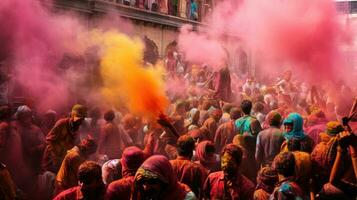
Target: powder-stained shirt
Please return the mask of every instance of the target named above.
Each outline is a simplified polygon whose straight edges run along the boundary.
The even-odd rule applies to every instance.
[[[203,190],[205,199],[209,199],[214,200],[214,199],[229,200],[252,200],[255,187],[255,186],[249,179],[242,175],[238,175],[238,176],[235,182],[230,187],[225,184],[224,174],[223,171],[218,171],[220,172],[216,172],[209,175],[205,183],[204,188]]]

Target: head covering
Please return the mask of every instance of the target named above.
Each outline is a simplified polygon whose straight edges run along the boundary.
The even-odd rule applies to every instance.
[[[329,122],[328,122],[326,126],[327,126],[327,130],[326,131],[328,135],[333,136],[343,131],[344,131],[344,129],[342,125],[343,124],[341,124],[337,121],[331,121]]]
[[[284,135],[285,139],[289,140],[293,138],[302,140],[301,139],[305,138],[306,135],[304,134],[303,127],[303,119],[300,114],[296,113],[290,113],[283,123],[285,124],[289,124],[289,123],[293,124],[293,127],[291,131],[289,132],[284,132]]]
[[[314,109],[311,113],[307,118],[307,124],[311,126],[312,125],[314,125],[320,123],[324,123],[326,122],[326,118],[324,112],[322,110],[318,109]]]
[[[188,120],[187,121],[186,119],[185,126],[188,126],[192,124],[193,122],[194,124],[194,120],[198,120],[197,121],[199,120],[199,110],[196,108],[192,108],[189,112]]]
[[[169,161],[165,156],[159,155],[155,155],[150,157],[146,160],[144,162],[138,170],[135,176],[135,180],[134,184],[138,184],[138,180],[141,178],[158,178],[159,180],[167,185],[160,198],[164,200],[175,199],[184,199],[187,193],[179,183],[175,174]],[[134,189],[132,197],[133,200],[141,199],[140,196],[142,195],[136,185],[134,185]]]
[[[25,116],[32,115],[32,111],[28,106],[24,105],[23,106],[19,106],[15,114],[15,118],[18,119]]]
[[[224,152],[225,153],[227,153],[232,156],[233,160],[234,158],[238,164],[240,164],[242,160],[243,154],[243,147],[242,147],[239,145],[231,144],[227,144],[229,145],[225,146],[221,153],[223,157]]]
[[[222,110],[215,108],[211,109],[213,110],[209,110],[210,117],[211,116],[212,116],[216,118],[220,118],[221,117],[223,113]]]
[[[268,193],[270,194],[273,192],[275,185],[279,180],[278,175],[276,171],[270,167],[262,167],[258,173],[257,180],[257,189],[262,189]]]
[[[139,148],[135,146],[131,146],[124,149],[121,160],[122,170],[122,175],[123,177],[128,176],[134,176],[137,170],[143,162],[144,160],[144,156],[143,151]]]
[[[210,146],[214,149],[214,143],[210,141],[207,140],[199,143],[196,148],[196,155],[200,163],[201,164],[207,168],[215,167],[214,165],[218,164],[217,163],[217,159],[216,161],[215,156],[209,156],[207,151],[207,147]]]
[[[79,104],[75,104],[72,109],[71,114],[77,117],[81,118],[85,118],[87,115],[87,108],[84,106]]]

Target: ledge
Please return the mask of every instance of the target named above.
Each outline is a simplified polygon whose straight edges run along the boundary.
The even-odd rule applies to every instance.
[[[173,16],[147,10],[141,9],[134,7],[112,2],[100,0],[55,0],[55,7],[58,8],[77,11],[96,15],[94,14],[116,13],[125,18],[139,21],[143,21],[152,23],[162,25],[178,28],[185,24],[190,24],[194,26],[198,26],[202,25],[202,23],[184,18]]]

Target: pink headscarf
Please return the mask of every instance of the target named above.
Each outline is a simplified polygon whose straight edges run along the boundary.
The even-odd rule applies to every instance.
[[[214,154],[210,156],[210,155],[207,154],[206,150],[207,146],[213,146],[214,148],[214,143],[208,140],[201,142],[197,145],[196,150],[196,154],[199,161],[203,166],[211,171],[215,171],[218,167],[219,169],[219,161],[215,158]]]
[[[156,174],[159,178],[159,179],[167,184],[167,188],[166,186],[164,193],[163,193],[160,198],[164,200],[169,200],[173,199],[182,200],[184,199],[188,191],[188,190],[187,186],[182,184],[178,182],[176,175],[173,171],[172,167],[169,161],[165,156],[159,155],[155,155],[150,157],[142,164],[140,168],[144,169]],[[141,192],[136,189],[134,191],[132,198],[134,200],[141,199],[140,197],[140,193]],[[139,172],[136,175],[135,180],[136,180]],[[138,183],[133,183],[136,184]]]
[[[121,160],[122,170],[122,175],[123,177],[128,176],[134,176],[137,170],[143,162],[144,160],[144,154],[142,150],[135,146],[131,146],[124,149]]]

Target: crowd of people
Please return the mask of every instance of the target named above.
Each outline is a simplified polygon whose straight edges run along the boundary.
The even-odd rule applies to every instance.
[[[124,5],[131,6],[138,8],[152,11],[174,16],[185,18],[195,21],[201,21],[207,13],[211,12],[214,4],[214,0],[113,0],[116,2]]]
[[[350,88],[342,82],[331,85],[310,86],[304,82],[295,80],[291,71],[285,72],[280,78],[258,82],[252,75],[242,83],[237,82],[227,66],[216,72],[211,71],[205,66],[200,67],[179,65],[172,55],[165,62],[168,69],[167,78],[181,80],[188,84],[185,92],[177,94],[173,91],[167,91],[171,102],[166,112],[153,121],[134,115],[124,108],[95,106],[81,102],[74,105],[70,111],[59,111],[49,110],[44,113],[38,113],[35,106],[25,104],[20,106],[4,105],[0,106],[0,199],[9,200],[17,199],[42,200],[52,199],[59,200],[72,200],[157,199],[188,200],[192,199],[253,200],[356,199],[357,192],[357,137],[353,132],[356,115],[355,88]]]

